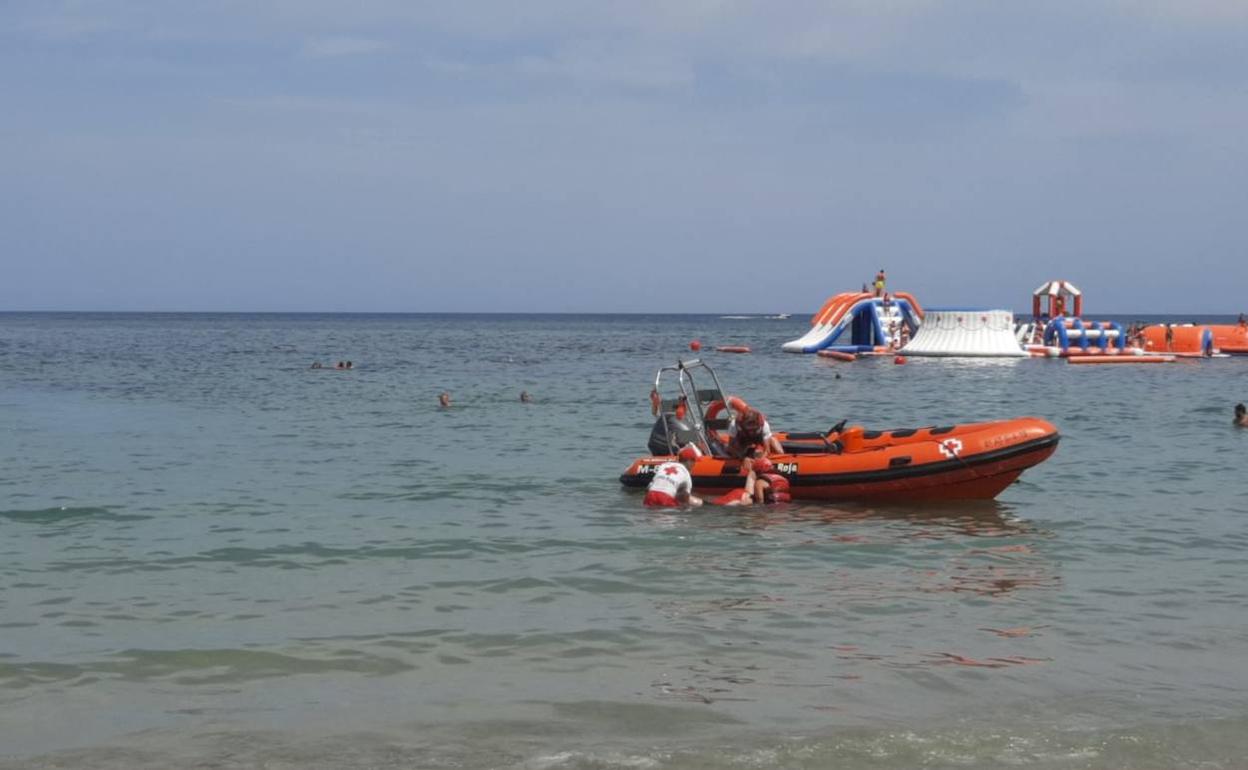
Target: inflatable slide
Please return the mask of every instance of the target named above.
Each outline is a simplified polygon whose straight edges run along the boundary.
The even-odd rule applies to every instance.
[[[912,335],[919,328],[923,318],[923,310],[909,293],[899,292],[890,296],[888,301],[871,293],[848,292],[832,296],[812,317],[810,330],[800,338],[784,343],[783,348],[786,352],[801,353],[814,353],[831,347],[846,352],[861,352],[889,346],[891,342],[890,330],[900,330],[904,326]]]

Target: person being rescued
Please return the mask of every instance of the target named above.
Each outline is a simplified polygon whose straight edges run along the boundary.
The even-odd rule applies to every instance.
[[[677,462],[665,462],[656,467],[653,477],[648,486],[643,503],[646,507],[673,508],[692,507],[700,506],[703,501],[692,494],[693,483],[690,471],[701,454],[697,447],[689,444],[680,449],[677,455]]]
[[[743,487],[729,492],[712,501],[715,505],[732,506],[739,506],[755,504],[771,504],[791,501],[788,479],[776,471],[774,466],[761,449],[756,447],[749,456],[744,459],[741,470],[746,477]]]
[[[728,450],[731,457],[744,458],[752,454],[753,448],[761,445],[765,454],[783,454],[784,450],[779,441],[774,436],[765,416],[756,409],[749,407],[731,422],[728,429]]]

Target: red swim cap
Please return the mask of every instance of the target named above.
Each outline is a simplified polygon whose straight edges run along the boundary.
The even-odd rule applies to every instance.
[[[681,448],[678,453],[678,459],[682,461],[687,460],[696,461],[701,456],[701,452],[694,445],[690,444]]]

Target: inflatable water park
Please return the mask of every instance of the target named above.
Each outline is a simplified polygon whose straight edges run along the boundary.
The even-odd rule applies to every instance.
[[[1019,322],[1011,310],[988,307],[931,308],[926,311],[910,292],[849,292],[831,296],[811,318],[811,329],[801,337],[782,344],[783,351],[851,361],[860,356],[897,354],[899,364],[905,357],[992,358],[1055,358],[1081,364],[1116,363],[1169,363],[1181,358],[1209,358],[1248,354],[1248,324],[1242,316],[1236,325],[1157,324],[1127,329],[1118,322],[1084,317],[1083,292],[1069,280],[1047,280],[1032,292],[1031,318]]]

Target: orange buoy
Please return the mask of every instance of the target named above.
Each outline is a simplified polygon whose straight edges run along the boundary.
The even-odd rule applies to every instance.
[[[857,357],[855,354],[842,351],[828,349],[824,349],[817,352],[820,357],[849,362],[856,361]]]
[[[906,356],[899,355],[894,358],[894,363],[898,365],[902,365],[907,363]]]
[[[695,339],[690,342],[689,345],[690,350],[696,352],[701,349],[701,345],[700,341]]]
[[[750,353],[751,349],[747,346],[740,346],[730,345],[728,346],[716,346],[715,349],[717,352],[736,353]]]

